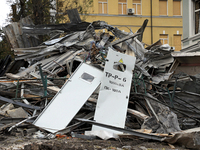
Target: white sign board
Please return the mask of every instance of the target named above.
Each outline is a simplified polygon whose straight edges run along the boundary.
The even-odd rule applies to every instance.
[[[73,74],[63,86],[61,89],[54,97],[51,101],[37,118],[34,122],[33,124],[53,133],[57,132],[57,131],[65,128],[70,122],[81,108],[87,100],[100,84],[100,82],[102,78],[103,72],[100,70],[96,68],[89,65],[82,63],[76,70]]]
[[[135,57],[120,53],[115,51],[110,48],[107,57],[108,60],[105,65],[103,77],[101,85],[95,113],[94,120],[100,123],[101,123],[118,127],[124,128],[129,98],[130,88],[132,80],[132,71],[134,68],[136,59]],[[100,131],[102,130],[115,133],[119,133],[118,131],[112,130],[105,128],[93,125],[92,130],[93,131]]]

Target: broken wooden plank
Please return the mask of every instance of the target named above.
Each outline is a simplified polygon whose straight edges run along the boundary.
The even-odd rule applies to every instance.
[[[150,117],[138,111],[128,108],[127,112],[143,120],[148,119],[146,118]]]

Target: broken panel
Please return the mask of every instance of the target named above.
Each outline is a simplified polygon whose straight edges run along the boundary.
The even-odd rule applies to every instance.
[[[97,103],[94,119],[97,122],[118,127],[124,128],[126,116],[129,97],[130,89],[132,78],[132,70],[134,69],[136,58],[131,56],[116,52],[109,48],[108,56],[107,57],[108,61],[106,63],[103,75],[100,91]],[[100,130],[104,130],[116,133],[120,132],[104,128],[93,125],[92,130],[93,131]]]
[[[63,86],[60,91],[59,91],[48,105],[38,117],[35,121],[34,124],[50,132],[54,133],[66,127],[81,108],[90,96],[95,90],[99,85],[103,74],[104,73],[100,70],[95,68],[84,63],[77,68],[77,69],[74,73]]]

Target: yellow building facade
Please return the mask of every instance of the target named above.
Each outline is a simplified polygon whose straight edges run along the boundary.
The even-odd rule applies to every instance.
[[[145,19],[148,19],[149,21],[145,30],[143,38],[143,42],[149,45],[161,39],[162,43],[169,44],[170,46],[174,46],[176,51],[181,50],[181,40],[183,31],[182,24],[182,0],[93,0],[93,8],[88,9],[89,14],[84,21],[91,22],[99,20],[107,22],[110,25],[117,27],[121,30],[128,31],[132,30],[132,32],[136,32],[140,28],[143,23]],[[134,13],[128,14],[129,10],[134,10]]]

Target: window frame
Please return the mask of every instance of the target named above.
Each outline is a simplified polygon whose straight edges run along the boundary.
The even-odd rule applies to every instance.
[[[135,15],[142,15],[142,0],[139,2],[141,3],[133,3],[133,0],[132,1],[132,6],[135,5],[136,5],[136,8],[135,13],[136,11]],[[141,10],[141,14],[137,14],[137,5],[140,5],[141,9],[140,12]]]
[[[166,1],[167,3],[167,14],[165,15],[160,15],[160,6],[159,7],[159,16],[168,16],[168,0],[159,0],[159,5],[160,5],[160,1]]]
[[[195,34],[196,30],[196,18],[195,17],[197,12],[199,12],[200,14],[200,8],[196,10],[195,7],[196,2],[195,4],[195,2],[197,1],[193,0],[193,22],[194,32],[193,30],[194,35],[196,35],[200,34],[200,17],[199,18],[199,30],[198,28],[199,31],[196,33]]]
[[[173,2],[176,1],[180,1],[180,15],[174,15],[173,13],[173,16],[182,16],[182,0],[173,0]],[[174,5],[173,6],[174,8]]]
[[[182,34],[173,34],[173,47],[175,47],[175,51],[177,51],[175,45],[174,40],[175,36],[180,36],[181,37],[181,42],[182,40],[183,36]],[[180,46],[181,48],[179,51],[183,48],[183,44],[182,41]]]
[[[106,0],[106,2],[99,2],[102,0],[98,0],[98,5],[101,3],[102,5],[102,13],[98,13],[101,14],[108,14],[108,0]],[[104,4],[107,4],[107,13],[104,13]]]
[[[127,4],[127,0],[126,1],[126,3],[120,2],[119,1],[119,0],[118,1],[118,8],[120,3],[121,4],[122,4],[121,8],[122,6],[122,14],[119,14],[119,11],[118,14],[121,15],[127,15],[127,7],[128,9]],[[126,14],[123,14],[123,5],[126,4]]]
[[[167,38],[162,38],[159,37],[160,40],[163,41],[163,42],[161,42],[164,46],[164,39],[165,41],[167,39],[167,44],[169,44],[169,35],[167,34],[159,34],[159,36],[164,35],[167,35]]]
[[[188,3],[185,3],[183,0],[182,3],[187,4],[188,4],[188,7],[185,8],[188,8],[188,18],[185,19],[185,23],[187,19],[187,24],[185,28],[185,30],[186,30],[190,31],[187,33],[183,33],[183,40],[182,38],[183,48],[184,48],[188,47],[194,44],[196,44],[196,41],[199,40],[200,36],[200,33],[195,33],[195,0],[188,0]],[[183,15],[185,14],[184,10],[183,12],[182,10]],[[184,30],[184,27],[183,28]]]

